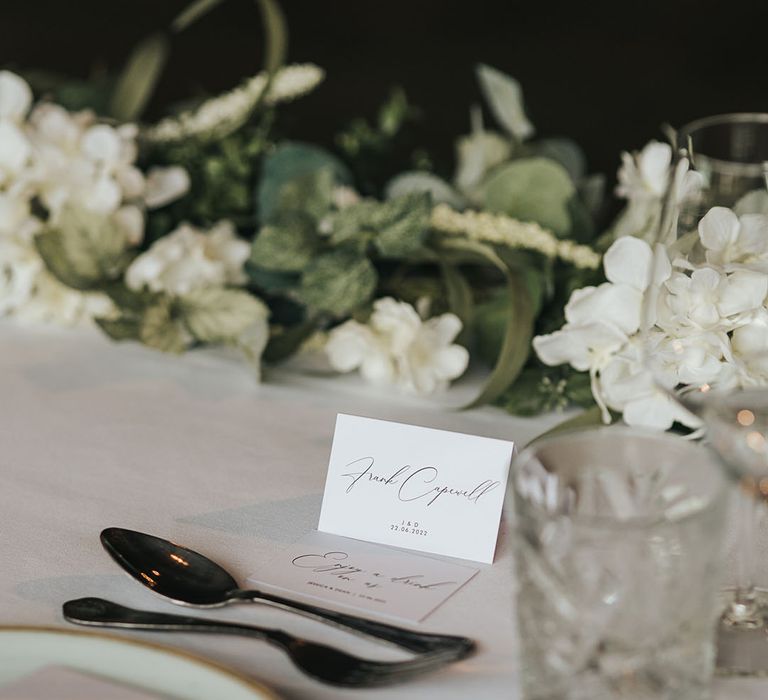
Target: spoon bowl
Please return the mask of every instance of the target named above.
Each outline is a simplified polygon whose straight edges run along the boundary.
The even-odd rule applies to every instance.
[[[118,564],[135,579],[157,593],[179,604],[200,607],[220,607],[230,602],[232,594],[239,590],[236,581],[225,569],[201,554],[159,537],[122,528],[111,527],[102,531],[100,537],[103,547]]]

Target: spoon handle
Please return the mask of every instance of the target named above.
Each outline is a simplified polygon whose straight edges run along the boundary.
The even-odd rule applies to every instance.
[[[475,642],[467,637],[419,632],[409,630],[395,626],[333,611],[256,590],[236,590],[229,595],[231,600],[245,600],[253,602],[261,602],[339,627],[345,628],[367,636],[379,639],[417,653],[426,653],[438,651],[455,650],[455,659],[464,659],[475,651]]]

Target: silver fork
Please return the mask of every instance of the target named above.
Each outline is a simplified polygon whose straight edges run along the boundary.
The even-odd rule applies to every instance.
[[[64,602],[63,613],[65,619],[76,624],[93,626],[125,628],[153,631],[200,632],[219,634],[238,634],[264,640],[284,650],[296,666],[310,676],[322,682],[345,687],[370,687],[395,684],[438,669],[464,656],[466,651],[449,648],[423,654],[404,661],[387,662],[364,659],[332,647],[297,637],[281,630],[181,615],[145,611],[128,608],[104,599],[88,597]]]

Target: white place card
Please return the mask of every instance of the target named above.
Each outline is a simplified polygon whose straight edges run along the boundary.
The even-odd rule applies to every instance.
[[[338,414],[318,529],[325,532],[372,542],[488,563],[493,561],[508,471],[514,448],[514,442],[348,415]]]
[[[81,700],[88,698],[103,700],[159,700],[160,696],[77,671],[73,669],[60,666],[46,666],[9,684],[0,686],[0,700]]]
[[[260,573],[249,578],[248,583],[258,589],[315,603],[342,611],[346,608],[414,622],[421,621],[477,573],[477,568],[325,533],[312,532],[283,552],[266,567],[260,567]]]

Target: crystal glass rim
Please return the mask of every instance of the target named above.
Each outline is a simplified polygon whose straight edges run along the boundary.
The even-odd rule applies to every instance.
[[[682,126],[677,132],[677,146],[687,152],[688,138],[695,133],[711,127],[733,124],[752,124],[766,127],[768,130],[768,113],[758,112],[733,112],[705,117],[694,120]],[[699,153],[699,157],[705,159],[715,170],[725,173],[750,177],[762,177],[766,171],[766,163],[751,163],[740,161],[725,160],[710,156],[705,153]],[[696,155],[694,153],[694,163]]]
[[[573,515],[567,516],[578,526],[598,530],[616,529],[625,530],[638,530],[655,528],[661,525],[680,525],[703,516],[719,503],[723,503],[727,494],[729,482],[721,463],[716,454],[705,446],[685,440],[679,436],[624,426],[620,427],[605,426],[572,431],[535,441],[524,448],[512,461],[510,472],[509,486],[517,498],[523,498],[531,509],[548,517],[560,517],[557,513],[545,510],[520,495],[515,482],[516,467],[530,460],[541,448],[570,440],[609,435],[648,438],[655,442],[665,442],[680,448],[694,448],[706,455],[718,482],[702,507],[671,521],[659,516],[647,516],[626,518],[622,519],[602,516],[585,516]]]

